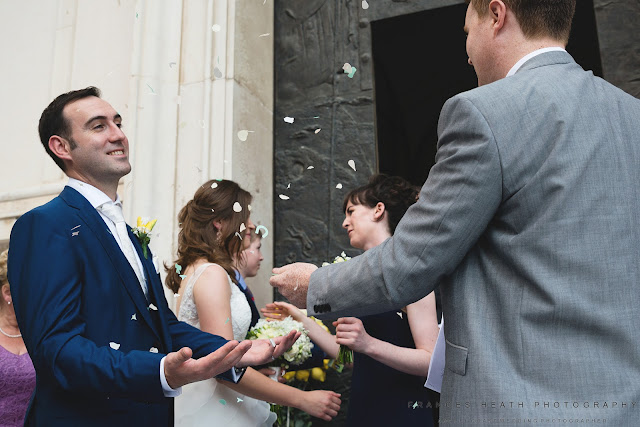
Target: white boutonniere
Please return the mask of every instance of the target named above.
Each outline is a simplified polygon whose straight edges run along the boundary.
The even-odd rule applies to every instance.
[[[157,218],[147,222],[143,222],[142,216],[137,218],[137,225],[131,230],[138,239],[141,245],[143,250],[143,254],[146,260],[148,257],[148,245],[150,242],[150,238],[151,232],[157,222]]]

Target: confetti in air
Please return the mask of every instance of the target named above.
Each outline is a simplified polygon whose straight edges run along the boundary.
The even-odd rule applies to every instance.
[[[397,314],[402,320],[403,316],[402,312],[397,312]]]
[[[287,185],[287,189],[290,189],[291,184],[290,183]]]
[[[148,309],[151,310],[157,311],[159,309],[153,304],[149,304]]]
[[[345,74],[349,74],[351,71],[352,67],[349,63],[345,63],[342,68]]]
[[[214,77],[219,79],[223,77],[223,75],[220,69],[216,66],[215,68],[214,66]]]
[[[221,30],[221,26],[218,24],[213,24],[211,28],[213,32],[219,32]]]
[[[294,123],[295,119],[292,117],[288,117],[288,116],[284,118],[284,120],[285,122],[290,124]]]
[[[154,95],[156,94],[153,88],[148,84],[147,85],[150,90],[151,90],[151,94],[155,94]]]
[[[319,128],[315,130],[315,134],[317,134],[322,130]]]
[[[247,130],[242,130],[238,132],[238,138],[242,141],[246,141],[249,133],[253,133],[255,131]]]
[[[173,68],[174,65],[178,65],[177,64],[176,62],[170,62],[169,64],[170,68]]]
[[[158,353],[158,349],[154,347],[151,347],[149,350],[149,352],[154,353]]]
[[[239,202],[236,201],[233,206],[233,210],[238,213],[242,211],[242,207]]]
[[[235,232],[235,235],[241,240],[243,240],[242,236],[237,232]]]
[[[263,225],[258,225],[255,230],[256,234],[260,233],[260,230],[264,230],[264,233],[262,234],[262,238],[266,238],[267,237],[269,233],[267,228]]]
[[[365,0],[363,0],[362,3],[362,9],[366,10],[367,9],[369,8],[369,5],[367,1]]]
[[[226,405],[226,400],[224,399],[220,399],[219,401],[222,405]]]
[[[218,187],[218,183],[215,182],[211,184],[211,188],[214,189]]]
[[[354,171],[356,171],[356,168],[354,160],[350,160],[349,159],[348,164]]]
[[[111,342],[110,341],[109,345],[112,349],[117,350],[120,348],[120,344],[119,343]]]
[[[137,321],[137,316],[135,313],[131,316],[131,320]]]
[[[71,229],[71,231],[76,229],[82,226],[80,225],[78,225],[74,227]]]
[[[252,209],[251,205],[249,203],[247,206],[248,211],[251,211]]]
[[[415,409],[418,407],[418,402],[416,401],[413,406],[412,408]]]
[[[280,199],[285,200],[289,200],[290,198],[290,197],[283,194],[280,194],[279,197]]]
[[[185,275],[179,275],[180,278],[183,279],[187,276]]]
[[[243,399],[242,399],[238,397],[237,398],[237,403],[239,403],[243,402]]]
[[[308,166],[307,169],[308,170],[314,169],[314,166]]]
[[[270,35],[270,33],[266,33],[259,35],[259,37],[266,37]]]
[[[180,274],[182,269],[182,266],[176,263],[175,265],[175,269],[177,274]]]
[[[230,320],[230,318],[228,317],[225,322],[226,325]]]
[[[72,237],[77,236],[79,235],[79,231],[75,231],[77,232],[72,232]]]
[[[175,299],[176,297],[176,299],[180,297],[180,294],[176,293],[172,296],[174,296]]]
[[[343,187],[341,183],[338,183],[336,186],[337,189],[342,189]]]
[[[246,227],[244,223],[241,223],[239,232],[242,233],[245,229],[246,231]]]

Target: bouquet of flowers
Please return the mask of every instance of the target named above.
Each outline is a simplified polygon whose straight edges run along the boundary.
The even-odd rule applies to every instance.
[[[353,351],[348,347],[340,344],[338,355],[335,361],[334,367],[339,371],[342,370],[345,364],[353,364]],[[335,263],[344,262],[352,259],[346,255],[344,251],[340,255],[335,257],[331,264]],[[327,262],[323,262],[322,266],[331,265]]]
[[[146,260],[148,257],[148,245],[150,242],[150,234],[156,223],[158,219],[155,219],[148,221],[139,216],[137,219],[137,223],[136,227],[132,228],[132,231],[136,236],[140,242],[143,250],[143,254]]]
[[[307,330],[303,327],[302,323],[295,321],[290,315],[281,321],[268,321],[264,319],[260,319],[256,325],[250,329],[247,335],[247,339],[255,340],[256,339],[267,339],[285,335],[294,329],[302,333],[301,335],[291,348],[281,356],[284,360],[278,362],[278,365],[286,365],[289,363],[296,365],[300,365],[311,356],[311,350],[314,346],[309,339]]]

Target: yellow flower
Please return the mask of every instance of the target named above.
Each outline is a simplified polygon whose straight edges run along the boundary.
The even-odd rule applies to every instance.
[[[330,332],[328,327],[320,320],[316,318],[313,316],[311,316],[312,319],[327,332]]]
[[[309,370],[299,370],[301,371],[296,371],[296,375],[295,376],[297,380],[304,381],[308,381],[310,374]]]
[[[153,220],[144,224],[144,227],[150,232],[151,232],[155,225],[157,221],[157,219],[153,219]]]
[[[329,366],[330,360],[331,359],[324,359],[323,362],[323,369],[327,370]]]
[[[314,367],[311,372],[311,376],[314,380],[318,380],[319,381],[324,382],[326,378],[326,372],[322,369],[318,367]]]
[[[288,371],[282,376],[284,377],[286,381],[290,381],[292,379],[296,376],[296,371]]]

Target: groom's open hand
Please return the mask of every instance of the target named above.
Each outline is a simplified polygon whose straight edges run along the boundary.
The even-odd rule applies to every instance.
[[[252,343],[251,349],[245,353],[241,361],[234,366],[238,367],[253,366],[265,364],[279,357],[292,347],[296,340],[300,337],[301,333],[293,329],[288,335],[274,338],[272,339],[276,347],[272,345],[270,340],[262,339],[249,341]]]
[[[270,285],[277,288],[280,293],[288,299],[291,303],[300,308],[305,308],[310,276],[318,267],[312,264],[306,263],[292,263],[272,270],[275,275],[270,278]]]
[[[165,377],[169,386],[174,389],[181,387],[187,384],[212,378],[236,366],[252,346],[252,341],[230,341],[217,350],[199,359],[192,359],[192,350],[187,347],[183,347],[177,352],[168,353],[164,361],[164,367]]]

